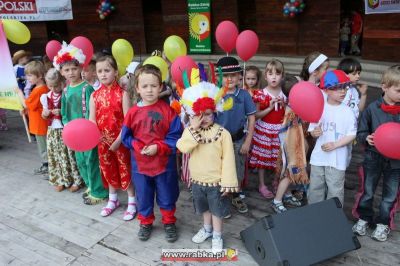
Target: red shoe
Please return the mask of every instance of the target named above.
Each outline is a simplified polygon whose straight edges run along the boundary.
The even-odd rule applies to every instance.
[[[120,205],[120,203],[118,199],[117,200],[113,201],[115,200],[109,200],[107,201],[113,203],[113,208],[103,207],[101,212],[101,216],[106,217],[112,214],[114,210],[118,208]]]

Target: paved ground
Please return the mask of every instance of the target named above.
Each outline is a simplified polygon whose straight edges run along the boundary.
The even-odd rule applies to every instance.
[[[103,218],[99,215],[102,206],[87,206],[82,203],[81,192],[73,194],[67,191],[56,193],[43,176],[32,176],[32,169],[40,165],[35,143],[28,144],[21,118],[16,112],[9,112],[9,131],[0,133],[0,192],[1,211],[0,216],[0,265],[150,265],[162,265],[160,254],[162,248],[210,248],[210,242],[200,245],[193,244],[190,239],[202,224],[201,218],[194,215],[189,191],[183,187],[177,206],[178,225],[180,238],[175,244],[169,244],[164,239],[164,231],[158,219],[155,225],[155,229],[150,240],[144,243],[137,240],[138,221],[124,222],[121,217],[126,206],[126,195],[121,195],[123,208],[118,209],[111,217]],[[360,250],[347,253],[326,261],[321,265],[400,265],[400,232],[396,228],[387,242],[379,243],[367,237],[359,238],[362,246]],[[246,191],[250,212],[244,216],[233,211],[233,217],[226,222],[224,232],[225,246],[239,249],[239,260],[235,265],[256,265],[244,247],[240,239],[239,232],[272,211],[268,201],[262,199],[256,191],[254,181]],[[356,169],[362,159],[361,153],[355,148],[352,163],[346,176],[351,183],[356,183]],[[350,220],[350,211],[356,190],[345,190],[345,211]],[[397,215],[396,224],[400,225],[400,215]],[[290,241],[296,241],[295,237]]]

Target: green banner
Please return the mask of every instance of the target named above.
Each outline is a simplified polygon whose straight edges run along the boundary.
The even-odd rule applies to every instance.
[[[188,0],[189,29],[189,53],[196,54],[207,54],[211,53],[211,38],[210,29],[211,25],[210,16],[210,0]]]

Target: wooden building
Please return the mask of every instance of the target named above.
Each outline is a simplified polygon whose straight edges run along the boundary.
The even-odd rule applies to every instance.
[[[45,45],[51,39],[64,40],[68,41],[79,35],[85,36],[92,40],[96,50],[109,47],[116,38],[125,38],[131,42],[137,55],[150,53],[155,49],[162,49],[164,39],[173,34],[178,35],[187,41],[189,33],[188,27],[187,0],[153,0],[149,1],[141,0],[123,0],[113,1],[116,9],[107,19],[101,20],[96,12],[98,0],[72,0],[74,19],[69,21],[27,22],[32,34],[32,41],[24,48],[32,50],[36,53],[44,52]],[[343,9],[356,8],[363,11],[363,1],[332,0],[328,1],[310,0],[305,1],[306,7],[303,13],[293,18],[283,17],[282,8],[286,1],[256,0],[211,0],[211,10],[212,32],[214,32],[219,22],[230,19],[238,25],[239,30],[252,29],[257,33],[260,40],[259,54],[297,55],[302,56],[316,50],[321,51],[330,56],[338,56],[340,19]],[[364,21],[364,29],[362,39],[362,59],[398,62],[400,58],[398,51],[400,44],[400,14],[376,14],[372,15],[363,15]],[[212,43],[213,53],[222,53],[214,38]],[[22,48],[12,45],[12,51]]]

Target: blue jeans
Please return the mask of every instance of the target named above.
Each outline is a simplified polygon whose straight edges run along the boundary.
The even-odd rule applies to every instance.
[[[360,218],[372,224],[374,215],[373,206],[374,194],[380,179],[383,173],[382,198],[379,209],[379,213],[374,222],[389,225],[393,218],[395,210],[392,210],[396,201],[399,187],[400,169],[392,169],[389,160],[388,160],[378,153],[371,151],[366,151],[363,165],[364,171],[363,190],[361,196],[360,201],[356,210],[359,214]]]

